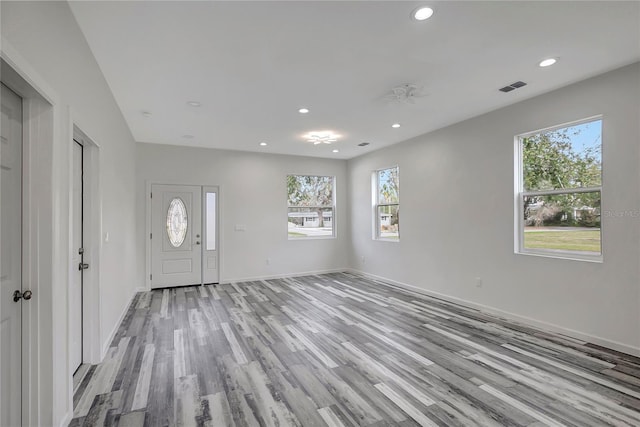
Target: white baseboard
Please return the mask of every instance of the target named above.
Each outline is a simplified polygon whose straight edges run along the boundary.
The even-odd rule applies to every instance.
[[[125,307],[111,331],[107,339],[103,343],[102,347],[100,363],[105,360],[104,359],[111,343],[117,332],[129,309],[137,293],[141,291],[147,291],[142,287],[138,287],[133,290],[128,302]]]
[[[544,332],[545,331],[557,333],[582,341],[605,347],[620,352],[640,357],[640,347],[636,347],[561,326],[506,311],[490,306],[485,305],[433,291],[384,277],[375,275],[355,269],[347,269],[348,272],[380,281],[382,284],[393,287],[394,286],[430,297],[434,297],[466,307],[479,310],[482,312],[499,316],[512,321],[531,327],[537,328]]]
[[[340,268],[338,269],[333,269],[312,271],[295,273],[287,273],[275,275],[262,276],[246,277],[242,278],[226,279],[220,281],[221,284],[226,284],[234,282],[241,282],[263,280],[277,279],[281,278],[290,277],[298,277],[311,275],[335,273],[347,271],[350,269],[344,268]]]

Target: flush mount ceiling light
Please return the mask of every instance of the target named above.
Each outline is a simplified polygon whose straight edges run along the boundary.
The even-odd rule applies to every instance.
[[[555,64],[558,61],[554,58],[549,58],[541,61],[539,64],[540,67],[547,67]]]
[[[412,15],[415,20],[419,21],[423,21],[429,18],[433,15],[434,12],[432,8],[422,6],[413,11]]]
[[[401,125],[399,123],[395,123],[390,126],[393,128],[400,128]]]
[[[190,134],[186,134],[182,136],[182,138],[187,139],[193,139],[194,137],[195,136]]]
[[[424,88],[422,86],[418,86],[414,84],[407,84],[409,83],[392,88],[391,91],[386,95],[385,95],[384,99],[391,102],[395,102],[403,104],[415,104],[416,99],[426,96],[424,92]]]
[[[302,114],[306,114],[309,113],[310,110],[306,108],[301,108],[297,111]]]
[[[333,153],[337,153],[340,151],[337,149],[332,150]]]
[[[141,113],[144,117],[148,118],[152,116],[152,113],[148,111],[142,111]]]
[[[312,131],[305,135],[304,136],[307,142],[311,142],[315,145],[322,144],[330,144],[337,141],[340,135],[334,133],[331,131],[327,130],[325,131]]]
[[[266,146],[269,145],[265,142],[260,142],[259,145],[262,146]]]
[[[200,107],[201,105],[201,103],[197,101],[188,101],[187,104],[192,107]]]

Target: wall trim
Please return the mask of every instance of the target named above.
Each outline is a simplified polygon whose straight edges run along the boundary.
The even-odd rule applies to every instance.
[[[73,411],[67,411],[69,412],[65,413],[60,423],[59,424],[60,427],[65,427],[69,425],[73,417]]]
[[[287,273],[274,275],[262,276],[257,276],[240,278],[236,278],[220,280],[220,284],[225,284],[241,282],[263,280],[277,279],[289,277],[300,277],[304,276],[313,275],[333,273],[338,273],[346,271],[351,271],[347,268],[339,268],[337,269],[332,269],[311,271],[294,273]]]
[[[141,287],[138,287],[133,290],[128,302],[121,313],[118,319],[113,328],[102,345],[100,360],[98,363],[102,363],[107,353],[111,343],[115,337],[115,336],[132,304],[137,294],[140,290],[145,291],[147,290]]]
[[[537,328],[543,332],[552,332],[562,334],[575,339],[589,343],[605,347],[609,349],[635,356],[640,357],[640,348],[575,330],[506,311],[490,306],[433,291],[395,280],[365,272],[357,269],[350,268],[346,270],[350,273],[373,279],[386,286],[393,287],[398,287],[425,296],[437,298],[469,308],[476,309],[488,314],[496,315],[523,325],[529,327]]]

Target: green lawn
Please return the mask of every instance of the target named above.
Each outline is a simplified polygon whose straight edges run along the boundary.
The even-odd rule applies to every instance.
[[[562,231],[552,230],[528,231],[524,233],[524,247],[531,249],[548,249],[587,252],[601,252],[600,230],[589,230],[581,229],[579,230],[560,230]]]
[[[307,235],[307,234],[296,232],[289,231],[288,234],[289,236],[294,237],[299,237],[301,236],[306,237]]]

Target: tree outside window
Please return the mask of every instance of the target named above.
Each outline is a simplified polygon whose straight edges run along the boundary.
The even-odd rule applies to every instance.
[[[383,169],[374,172],[374,189],[375,193],[374,208],[374,222],[376,226],[375,238],[385,240],[399,240],[400,235],[399,224],[399,168],[396,166],[391,168]]]
[[[586,121],[520,136],[518,140],[519,147],[520,185],[518,206],[520,221],[519,252],[564,256],[568,254],[586,257],[598,257],[602,255],[600,222],[601,216],[602,173],[602,119]]]

